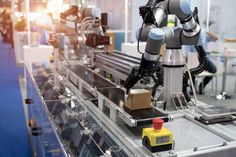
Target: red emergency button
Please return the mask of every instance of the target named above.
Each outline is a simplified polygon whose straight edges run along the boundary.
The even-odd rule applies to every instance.
[[[153,122],[153,126],[154,130],[159,131],[161,130],[164,122],[163,119],[159,118],[155,118],[151,121]]]

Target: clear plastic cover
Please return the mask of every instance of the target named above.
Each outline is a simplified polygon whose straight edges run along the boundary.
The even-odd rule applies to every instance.
[[[167,104],[167,108],[173,110],[173,109],[175,110],[176,109],[172,99],[172,95],[175,94],[182,92],[183,76],[183,67],[178,68],[174,67],[173,68],[168,67],[164,67],[164,100]]]

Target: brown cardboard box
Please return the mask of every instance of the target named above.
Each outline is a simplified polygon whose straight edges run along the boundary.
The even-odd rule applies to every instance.
[[[114,52],[115,50],[115,34],[112,32],[106,32],[105,35],[110,37],[112,41],[111,44],[112,45],[106,45],[107,49],[107,52]]]
[[[151,108],[151,92],[147,90],[143,89],[132,89],[129,94],[124,106],[131,110],[143,109],[150,108]]]

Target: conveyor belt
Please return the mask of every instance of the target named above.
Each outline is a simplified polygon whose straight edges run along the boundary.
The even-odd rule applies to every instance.
[[[144,119],[153,119],[151,118],[166,116],[166,115],[157,110],[153,108],[145,109],[135,110],[131,110],[125,107],[123,109],[129,114],[133,117],[132,118],[138,121],[142,121]],[[125,93],[122,89],[118,88],[105,88],[97,90],[116,105],[120,107],[122,107],[121,103],[122,104],[124,104],[125,97]]]
[[[89,70],[84,67],[80,65],[72,65],[70,69],[78,76],[94,88],[98,88],[96,89],[103,88],[116,87],[116,86],[103,78]]]
[[[91,93],[84,88],[82,88],[82,93],[85,99],[91,99],[89,100],[94,99],[96,98],[91,94],[93,93]]]
[[[115,53],[97,53],[95,57],[95,66],[109,73],[114,75],[116,77],[121,79],[122,80],[126,80],[133,67],[138,67],[140,64],[140,58],[138,58],[120,53],[113,52]]]
[[[118,88],[104,88],[102,89],[98,89],[98,93],[99,92],[103,95],[108,99],[114,103],[115,104],[119,106],[121,105],[119,104],[123,104],[125,97],[125,93],[122,89]]]
[[[121,112],[122,115],[123,111],[124,111],[129,115],[135,120],[136,120],[136,124],[138,125],[142,123],[151,123],[151,120],[156,117],[164,117],[167,115],[159,111],[154,108],[146,109],[135,110],[133,111],[123,106],[125,98],[125,91],[124,91],[120,88],[118,88],[113,84],[107,80],[94,73],[90,70],[86,69],[87,68],[81,65],[74,65],[69,69],[77,76],[87,83],[93,88],[96,88],[98,92],[113,103],[113,105],[117,106]]]
[[[99,58],[105,59],[105,58],[111,61],[118,63],[120,63],[120,65],[125,66],[138,66],[140,63],[140,61],[131,59],[126,56],[122,57],[119,56],[121,55],[114,54],[116,55],[108,54],[100,54],[96,55],[96,57],[97,58],[101,59]]]
[[[113,56],[121,59],[124,60],[128,61],[135,64],[140,64],[141,60],[140,58],[135,57],[127,55],[123,53],[113,52],[115,53],[108,53],[107,55]]]

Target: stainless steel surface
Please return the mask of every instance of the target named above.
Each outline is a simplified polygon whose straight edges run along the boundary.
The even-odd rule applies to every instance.
[[[216,145],[215,147],[206,149],[204,148],[201,149],[196,151],[191,150],[187,151],[179,152],[178,155],[182,157],[234,157],[236,153],[235,147],[236,145],[235,143],[233,144],[229,144],[223,145],[225,144],[219,144],[222,146]]]
[[[173,132],[174,137],[175,141],[175,151],[181,151],[185,150],[192,149],[195,147],[202,147],[209,146],[222,143],[226,141],[226,140],[211,132],[207,130],[196,124],[195,124],[188,120],[184,118],[179,118],[170,123],[166,123],[164,126]],[[207,141],[206,139],[207,136]]]

